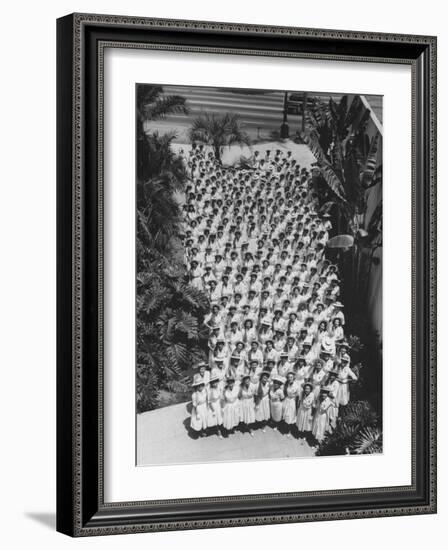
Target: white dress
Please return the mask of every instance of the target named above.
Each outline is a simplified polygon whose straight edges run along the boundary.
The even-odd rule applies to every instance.
[[[207,428],[207,392],[204,387],[204,389],[200,391],[195,391],[192,395],[191,428],[196,431],[200,431]]]
[[[342,326],[338,326],[333,329],[332,334],[334,340],[338,341],[343,340],[344,336],[344,330]]]
[[[322,402],[320,402],[315,413],[313,423],[312,432],[314,436],[319,442],[323,440],[327,431],[329,431],[331,427],[331,422],[333,418],[333,413],[334,404],[332,400],[327,396]]]
[[[314,396],[312,392],[308,395],[302,397],[298,410],[297,417],[297,427],[300,432],[307,432],[312,430],[313,420],[313,414]]]
[[[244,329],[243,332],[243,341],[245,342],[246,346],[246,351],[250,351],[252,341],[256,341],[257,339],[257,332],[255,328],[251,328],[249,329]]]
[[[265,361],[272,360],[275,362],[277,362],[279,358],[279,352],[273,348],[270,350],[266,350],[265,353]]]
[[[222,395],[221,391],[217,388],[209,388],[207,395],[207,427],[211,427],[223,424],[223,420],[221,404]]]
[[[327,386],[330,388],[332,398],[335,406],[334,407],[334,413],[336,417],[338,416],[339,412],[339,404],[338,397],[340,382],[339,384],[338,380],[335,380]]]
[[[261,422],[266,421],[270,419],[270,404],[269,395],[270,387],[267,381],[266,384],[257,386],[256,391],[255,418],[257,422]],[[261,386],[261,392],[259,391]]]
[[[309,368],[305,365],[296,371],[296,380],[299,386],[299,391],[302,391],[302,389],[309,372]]]
[[[283,402],[283,408],[282,417],[286,424],[294,424],[297,418],[297,414],[296,399],[299,392],[299,384],[295,381],[291,384],[287,384],[286,389],[286,394],[285,398]]]
[[[320,393],[320,389],[324,379],[327,375],[327,373],[322,369],[319,371],[315,371],[312,376],[313,393],[315,398],[316,404]]]
[[[282,418],[282,412],[283,406],[282,402],[284,398],[283,388],[276,389],[278,390],[271,389],[269,393],[270,397],[270,401],[271,417],[275,422],[280,422]]]
[[[190,271],[191,281],[191,285],[196,288],[200,290],[203,290],[203,283],[202,279],[203,271],[198,267],[195,269]]]
[[[249,425],[255,423],[255,411],[254,394],[255,392],[254,387],[251,383],[248,388],[244,387],[240,387],[240,395],[241,417],[241,422]]]
[[[216,376],[219,380],[218,385],[218,389],[222,392],[224,388],[225,380],[227,369],[223,367],[218,367],[214,366],[211,370],[210,378],[215,378]]]
[[[236,386],[231,390],[228,388],[224,390],[223,398],[224,402],[222,413],[223,419],[223,427],[229,430],[233,429],[240,423],[241,415],[240,406],[240,402],[238,398],[239,388]]]
[[[238,342],[242,340],[242,331],[238,330],[234,331],[229,331],[227,336],[227,340],[233,350],[234,346],[235,347]]]
[[[346,365],[340,370],[339,375],[339,381],[340,381],[337,398],[338,403],[340,406],[344,406],[348,404],[350,400],[350,387],[349,380],[351,379],[356,381],[357,377],[348,365]]]
[[[278,363],[277,368],[277,373],[279,376],[286,377],[286,375],[288,372],[290,368],[290,367],[289,363],[285,362],[283,363]]]
[[[264,345],[267,342],[265,341],[272,340],[273,338],[273,332],[270,330],[264,332],[260,332],[258,338],[260,342]]]

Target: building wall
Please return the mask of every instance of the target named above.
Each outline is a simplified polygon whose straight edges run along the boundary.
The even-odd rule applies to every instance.
[[[372,328],[379,333],[381,341],[382,339],[382,287],[383,275],[382,246],[373,253],[373,262],[371,262],[367,296],[366,300],[369,318]],[[366,109],[371,111],[366,128],[366,132],[371,140],[379,131],[380,135],[377,155],[378,159],[382,159],[383,148],[382,146],[383,126],[371,108],[367,100],[364,96],[360,96],[364,106],[364,110],[362,110],[358,119],[354,121],[353,127],[355,128]],[[375,209],[382,200],[382,193],[383,181],[371,189],[366,191],[367,203],[367,209],[365,214],[364,225],[367,228]],[[349,106],[355,97],[356,96],[349,96]]]

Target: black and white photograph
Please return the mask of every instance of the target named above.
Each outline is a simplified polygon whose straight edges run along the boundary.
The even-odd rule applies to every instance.
[[[354,94],[178,86],[140,83],[136,87],[136,338],[137,465],[251,460],[382,453],[382,97]]]
[[[301,549],[332,545],[332,550],[387,550],[396,539],[407,550],[440,546],[448,519],[446,410],[443,391],[448,384],[448,369],[436,367],[445,350],[437,338],[448,330],[448,264],[444,237],[444,207],[448,200],[447,168],[442,159],[448,143],[443,121],[448,112],[448,39],[444,3],[430,0],[423,7],[378,0],[367,9],[356,0],[323,0],[317,5],[286,1],[166,2],[110,1],[25,3],[5,3],[3,27],[2,156],[2,346],[2,539],[5,550],[80,550],[149,549],[276,550],[296,543]]]

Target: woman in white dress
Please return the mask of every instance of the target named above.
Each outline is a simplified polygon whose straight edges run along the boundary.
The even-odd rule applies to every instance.
[[[251,343],[254,341],[257,341],[257,332],[253,325],[252,319],[246,319],[244,322],[244,327],[242,333],[242,339],[245,345],[246,351],[249,351],[251,347]]]
[[[315,355],[312,350],[312,343],[308,340],[308,336],[307,339],[303,342],[302,347],[300,353],[300,355],[304,357],[304,358],[307,363],[311,363],[315,358]]]
[[[238,342],[242,340],[242,333],[243,332],[238,329],[238,322],[235,320],[231,320],[230,325],[230,329],[227,334],[227,340],[232,350],[234,348]]]
[[[286,426],[287,432],[287,437],[291,437],[292,433],[292,429],[296,422],[297,418],[297,400],[299,393],[299,386],[295,378],[295,373],[291,371],[287,373],[287,378],[284,387],[284,396],[282,418]]]
[[[285,331],[282,329],[278,329],[275,331],[274,344],[274,349],[279,353],[285,348],[286,344]]]
[[[238,397],[239,393],[239,389],[235,384],[235,380],[229,376],[226,383],[226,386],[223,393],[223,408],[222,413],[223,421],[222,425],[226,432],[231,432],[239,425],[241,417],[240,402]]]
[[[337,395],[339,406],[345,406],[349,403],[350,399],[350,382],[359,380],[358,378],[351,368],[350,365],[350,356],[347,354],[343,354],[341,358],[340,369],[339,367],[338,378],[339,382],[338,397]]]
[[[222,399],[222,391],[219,387],[220,380],[217,376],[210,379],[209,386],[207,393],[207,428],[215,428],[219,438],[222,439],[221,429],[220,428],[223,422],[221,403]]]
[[[320,390],[325,378],[326,378],[327,374],[323,368],[322,360],[318,359],[314,363],[314,367],[313,371],[311,375],[311,382],[313,386],[313,392],[315,400],[316,405],[318,402]]]
[[[216,358],[213,364],[210,375],[211,378],[216,378],[219,380],[218,385],[219,389],[222,391],[224,387],[225,378],[227,370],[224,364],[224,359],[220,358]]]
[[[328,379],[326,383],[326,387],[330,390],[330,394],[329,394],[332,399],[334,403],[334,414],[336,418],[339,413],[339,404],[338,397],[340,384],[338,380],[338,371],[331,371],[328,375]]]
[[[265,366],[264,369],[269,375],[271,377],[277,374],[275,365],[276,363],[277,362],[273,359],[269,359],[265,362]]]
[[[242,378],[239,394],[240,405],[241,409],[241,422],[253,438],[254,435],[253,430],[253,426],[255,422],[255,404],[254,400],[255,390],[254,385],[251,383],[249,375],[244,375]]]
[[[300,402],[297,415],[297,426],[299,433],[306,433],[311,432],[313,423],[314,396],[312,390],[312,384],[308,383],[304,383],[302,393],[300,398]]]
[[[289,336],[287,339],[287,343],[288,361],[291,362],[295,362],[296,359],[299,354],[299,349],[293,336]]]
[[[226,374],[226,382],[231,378],[239,385],[242,374],[245,374],[244,369],[239,371],[239,366],[240,358],[239,356],[231,355],[229,365]]]
[[[340,342],[344,340],[344,330],[341,324],[341,320],[339,317],[335,317],[332,322],[331,335],[335,341],[336,342]]]
[[[252,359],[249,363],[249,370],[248,374],[250,375],[250,379],[252,384],[258,385],[263,369],[263,365],[261,361],[261,363],[256,359]]]
[[[320,353],[321,349],[321,343],[327,336],[328,338],[327,321],[323,320],[319,322],[317,331],[315,335],[315,340],[318,345],[318,347],[317,352]]]
[[[334,406],[333,400],[329,396],[330,392],[329,388],[324,387],[320,390],[320,394],[313,421],[312,434],[319,443],[322,442],[327,432],[329,432],[335,427]]]
[[[300,294],[300,290],[298,286],[294,286],[292,289],[291,306],[296,310],[298,310],[301,303],[302,303],[303,299],[303,298]]]
[[[275,362],[277,362],[279,358],[279,353],[278,351],[274,349],[273,345],[274,343],[272,339],[268,340],[267,339],[266,346],[264,352],[264,359],[267,363],[268,360],[272,360]]]
[[[192,260],[190,266],[191,264],[190,273],[190,284],[197,289],[202,290],[203,290],[203,282],[202,277],[204,273],[202,269],[199,266],[199,264],[197,260]]]
[[[340,342],[339,341],[336,347],[336,358],[340,361],[342,357],[343,356],[347,354],[348,355],[349,354],[350,346],[346,339]]]
[[[197,365],[198,373],[194,376],[195,381],[201,380],[204,384],[207,389],[209,383],[210,377],[210,370],[207,370],[207,363],[203,362],[202,362]]]
[[[198,435],[201,437],[205,435],[205,431],[207,427],[207,393],[204,382],[198,378],[198,379],[193,382],[192,405],[190,425],[191,429]]]
[[[221,359],[224,363],[228,356],[228,349],[224,338],[219,337],[216,344],[215,348],[213,352],[213,361],[215,362]]]
[[[307,380],[309,376],[309,367],[306,363],[305,359],[303,357],[299,357],[296,362],[294,367],[295,375],[296,380],[299,386],[300,393],[303,389],[304,384]]]
[[[236,346],[232,353],[232,355],[237,356],[240,358],[240,362],[246,363],[247,361],[247,354],[244,348],[244,344],[243,340],[241,340],[236,343]]]
[[[258,385],[256,386],[255,399],[255,419],[258,424],[262,426],[262,432],[265,433],[266,431],[266,425],[270,418],[270,401],[269,394],[270,390],[269,377],[269,372],[265,371],[262,371]]]
[[[247,353],[247,360],[249,364],[254,360],[255,360],[261,365],[263,362],[264,358],[258,342],[256,340],[252,341],[250,350]]]
[[[294,311],[289,314],[289,320],[288,329],[289,333],[294,339],[295,341],[299,335],[300,331],[302,327],[302,323],[297,319],[297,315]]]
[[[264,345],[268,342],[266,341],[272,341],[274,335],[272,330],[269,326],[267,322],[262,322],[258,336],[258,339],[261,344]]]
[[[282,419],[283,406],[284,394],[282,387],[284,383],[284,379],[278,375],[272,376],[273,383],[272,387],[269,393],[270,399],[270,407],[271,419],[273,426],[274,430],[278,430],[278,425]]]
[[[277,374],[285,379],[289,369],[288,356],[288,352],[283,352],[280,354],[280,358],[277,364]]]

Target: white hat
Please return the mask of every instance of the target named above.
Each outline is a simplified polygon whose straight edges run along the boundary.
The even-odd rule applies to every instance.
[[[193,378],[192,386],[195,387],[199,386],[200,385],[205,385],[205,383],[203,379],[200,375],[195,375],[194,380]]]

